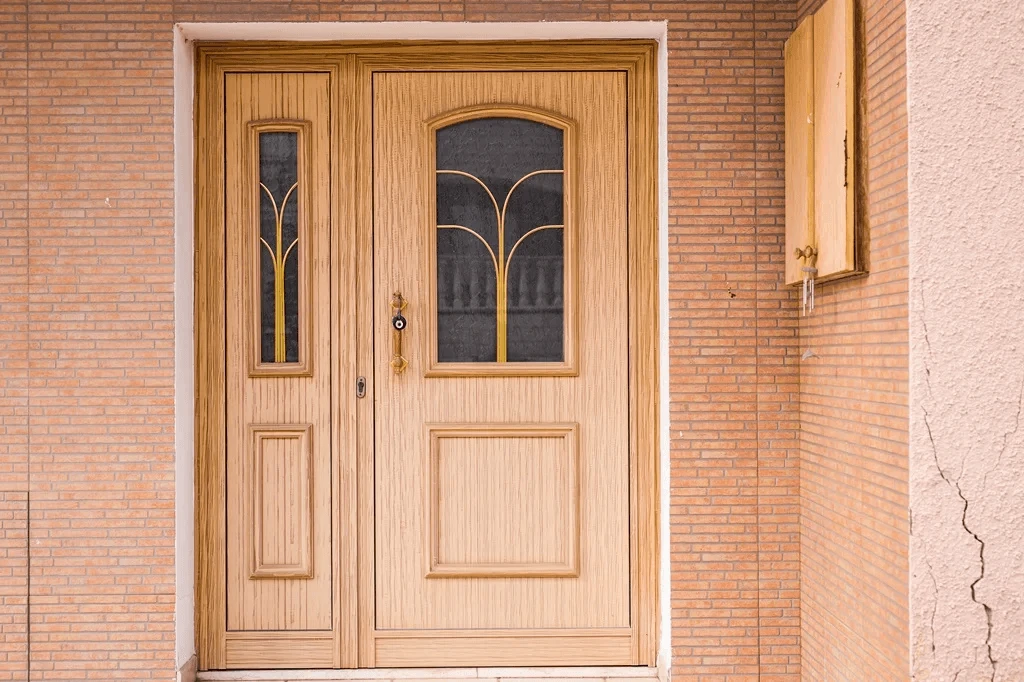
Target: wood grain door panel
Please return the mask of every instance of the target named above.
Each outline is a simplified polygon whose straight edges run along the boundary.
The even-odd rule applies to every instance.
[[[579,544],[578,427],[577,423],[557,424],[426,424],[428,451],[426,490],[427,578],[485,578],[574,577],[579,576],[578,549]]]
[[[226,203],[226,253],[227,557],[227,664],[255,665],[259,660],[306,662],[292,642],[295,632],[324,631],[328,641],[334,628],[332,562],[331,335],[326,304],[329,299],[330,171],[329,76],[321,73],[282,73],[274,74],[228,74],[225,81]],[[298,343],[294,358],[269,356],[260,346],[270,316],[260,314],[264,287],[283,281],[282,263],[289,268],[296,288]],[[260,132],[294,133],[297,152],[294,187],[269,188],[260,173],[274,173],[270,160],[261,160]],[[261,237],[261,221],[293,209],[296,222],[294,244],[277,242]],[[324,654],[312,660],[334,661],[329,640]],[[260,270],[273,267],[273,282]],[[243,652],[261,651],[255,659]]]
[[[630,607],[627,243],[625,75],[605,72],[385,73],[374,75],[374,215],[376,419],[375,423],[376,665],[568,664],[600,661],[624,664],[632,662]],[[572,373],[552,376],[551,363],[518,362],[510,377],[499,362],[459,363],[451,374],[436,359],[435,324],[438,266],[432,255],[440,212],[435,212],[435,120],[466,109],[481,116],[515,116],[518,109],[546,113],[572,127],[576,140],[568,146],[564,191],[574,202],[566,217],[563,257],[574,264],[571,286],[562,287],[577,321]],[[399,375],[392,369],[391,293],[399,290],[408,301],[402,345],[409,367]],[[485,210],[503,206],[503,195],[475,179]],[[484,300],[489,285],[472,283],[461,295],[461,306]],[[500,237],[489,246],[497,268],[502,261]],[[520,300],[539,301],[542,293],[520,291]],[[480,220],[474,210],[465,209],[466,220]],[[516,290],[509,286],[510,311]]]

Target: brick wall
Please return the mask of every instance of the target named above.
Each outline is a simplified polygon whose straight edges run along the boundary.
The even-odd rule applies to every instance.
[[[28,398],[27,193],[27,130],[26,15],[23,7],[12,7],[0,15],[0,53],[4,65],[0,74],[0,682],[25,682],[28,670],[27,642],[28,624],[28,566],[27,423]]]
[[[760,681],[796,679],[800,671],[799,614],[799,502],[797,397],[799,377],[796,303],[793,292],[781,282],[785,256],[784,224],[785,220],[783,46],[794,26],[792,2],[756,0],[755,41],[756,200],[755,237],[757,258],[756,275],[757,460],[758,532],[758,564]]]
[[[32,0],[28,6],[28,92],[29,486],[31,490],[31,679],[61,680],[166,678],[173,665],[173,348],[172,79],[168,3],[53,3]]]
[[[903,0],[863,0],[861,7],[866,44],[866,118],[861,132],[865,136],[868,189],[867,223],[870,231],[869,277],[819,286],[815,311],[800,322],[801,346],[818,354],[801,365],[801,587],[803,676],[811,680],[904,680],[909,674],[908,571],[908,272],[905,11]],[[801,13],[813,12],[822,2],[800,0]]]
[[[28,495],[24,492],[0,492],[0,682],[23,682],[26,678],[28,667],[27,653],[28,583]]]
[[[784,680],[799,676],[797,403],[798,349],[794,295],[781,286],[783,221],[781,44],[795,24],[796,0],[696,2],[531,1],[351,2],[257,0],[250,2],[49,2],[32,0],[0,23],[5,89],[0,136],[2,310],[0,396],[0,484],[31,492],[31,679],[173,679],[173,455],[171,27],[174,21],[543,20],[669,20],[671,519],[673,671],[676,680]]]

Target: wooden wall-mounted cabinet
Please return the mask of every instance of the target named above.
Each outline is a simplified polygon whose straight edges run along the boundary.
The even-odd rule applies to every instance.
[[[816,244],[815,230],[814,119],[814,17],[807,17],[785,43],[785,143],[786,279],[787,285],[801,281],[803,261],[797,257],[795,251]]]
[[[786,228],[786,282],[791,285],[802,281],[807,260],[799,257],[796,250],[815,249],[817,280],[828,280],[862,272],[859,245],[857,206],[857,98],[855,0],[828,0],[815,14],[804,19],[785,44]]]

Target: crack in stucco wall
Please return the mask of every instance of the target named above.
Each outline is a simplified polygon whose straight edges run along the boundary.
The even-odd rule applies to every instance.
[[[989,441],[994,447],[985,448],[983,443],[968,443],[965,448],[960,432],[972,416],[958,414],[949,400],[950,380],[939,390],[934,387],[935,365],[924,294],[919,286],[919,319],[924,349],[921,362],[924,396],[917,408],[927,445],[929,457],[940,482],[954,495],[959,532],[973,548],[969,565],[957,560],[960,544],[947,532],[922,543],[921,536],[936,532],[933,522],[944,515],[931,508],[920,514],[920,497],[911,504],[911,536],[923,568],[922,572],[930,594],[923,601],[921,617],[927,621],[927,648],[933,659],[924,664],[915,659],[911,673],[914,679],[944,679],[940,672],[944,664],[956,666],[949,673],[952,680],[1017,680],[1016,671],[1001,673],[999,652],[1008,653],[1006,641],[1015,642],[1017,635],[1006,631],[1008,624],[1003,618],[1002,649],[997,644],[996,630],[1000,623],[999,608],[1004,604],[992,595],[1007,593],[1001,582],[997,590],[985,587],[991,573],[987,535],[1006,545],[1008,540],[997,530],[1001,521],[978,507],[984,502],[1005,494],[1003,485],[989,486],[994,475],[1001,484],[1014,476],[1014,468],[1003,468],[1009,454],[1017,451],[1016,444],[1024,414],[1024,376],[1014,376],[1013,409],[1003,411],[1011,423]],[[970,623],[983,626],[984,637],[979,636],[978,646],[959,638],[958,632],[973,627]],[[968,603],[980,609],[983,619],[978,622],[966,617],[963,610]],[[970,602],[959,603],[949,592],[965,588]],[[936,431],[936,423],[941,423],[947,438],[943,439]],[[943,566],[942,578],[937,578],[936,557]],[[997,581],[1005,581],[1006,563]],[[930,515],[930,521],[922,523],[920,517]],[[950,649],[950,644],[959,642],[959,649]],[[937,503],[939,498],[932,498],[927,506]],[[963,577],[971,578],[964,586]]]
[[[1014,426],[1004,434],[1002,445],[995,463],[984,475],[982,489],[986,489],[989,475],[990,475],[999,469],[1001,465],[1012,438],[1019,432],[1021,421],[1022,411],[1024,411],[1024,377],[1022,377],[1021,386],[1018,395],[1017,409],[1014,421]]]
[[[1024,15],[1018,0],[907,0],[907,53],[910,298],[910,504],[913,514],[910,563],[911,671],[912,679],[1011,682],[1024,681],[1024,651],[1019,642],[1024,626],[1024,431],[1024,244],[1019,235],[1024,210],[1024,68]]]
[[[972,601],[982,607],[986,618],[987,628],[985,644],[989,664],[991,668],[990,682],[996,681],[997,660],[994,656],[992,647],[993,613],[992,607],[977,597],[977,585],[984,579],[986,571],[985,556],[985,542],[968,524],[967,518],[970,504],[961,487],[961,479],[965,471],[966,458],[961,458],[959,474],[953,479],[943,468],[939,458],[938,449],[931,426],[931,418],[928,408],[922,404],[921,411],[936,468],[943,481],[954,490],[963,504],[961,519],[962,527],[978,545],[978,555],[980,566],[979,575],[969,586]],[[921,305],[921,323],[926,350],[924,361],[925,381],[929,400],[933,400],[930,363],[931,353],[931,344],[928,330],[925,297],[923,290],[920,295]],[[924,556],[935,590],[936,604],[933,608],[930,620],[930,628],[932,636],[931,649],[935,651],[935,614],[937,610],[938,590],[931,564]],[[1008,432],[1003,439],[1004,445],[997,461],[1001,459],[1010,435]],[[1018,404],[1016,422],[1013,432],[1019,428],[1020,412],[1021,404]],[[989,470],[983,479],[982,492],[984,492]],[[962,669],[954,677],[954,681],[960,676]]]

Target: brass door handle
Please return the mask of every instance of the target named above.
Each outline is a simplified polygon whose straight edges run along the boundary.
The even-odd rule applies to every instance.
[[[402,333],[406,329],[408,322],[402,313],[408,304],[400,292],[396,291],[391,300],[392,314],[391,325],[392,323],[393,355],[391,365],[395,374],[401,374],[408,367],[408,360],[403,356],[402,345]]]

